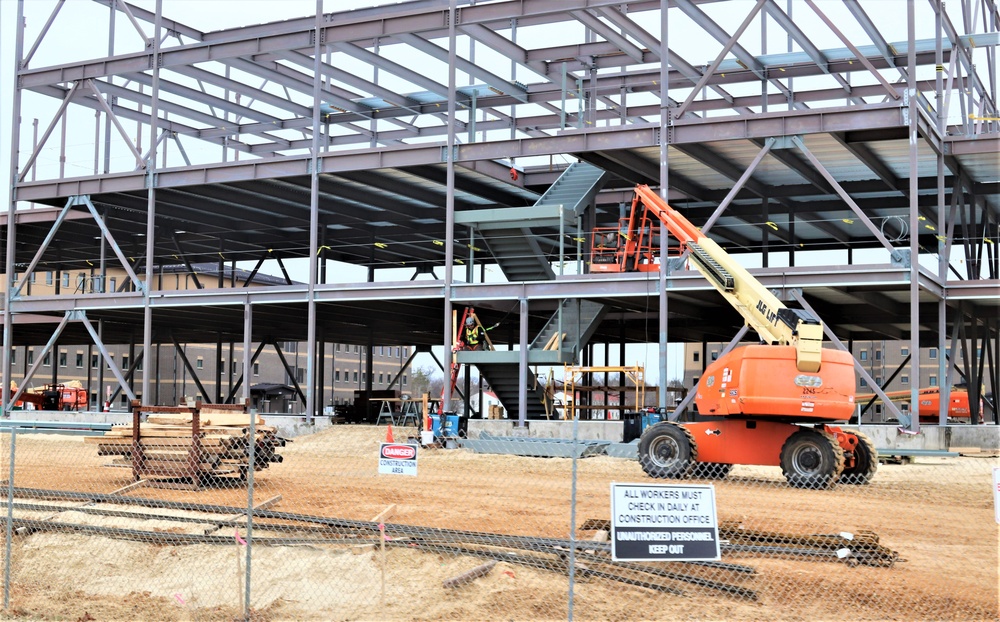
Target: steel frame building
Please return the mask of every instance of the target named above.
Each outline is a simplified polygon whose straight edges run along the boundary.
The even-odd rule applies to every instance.
[[[740,340],[742,321],[696,273],[664,261],[658,274],[586,275],[586,230],[616,220],[635,183],[648,183],[731,252],[760,267],[753,273],[782,298],[817,312],[835,346],[857,339],[909,340],[915,370],[922,345],[965,352],[962,370],[940,363],[945,390],[959,372],[973,388],[995,393],[1000,371],[1000,257],[1000,114],[996,108],[1000,12],[993,0],[904,0],[889,14],[882,3],[854,0],[836,4],[786,0],[420,0],[366,9],[328,12],[318,0],[314,16],[218,30],[198,29],[164,13],[163,0],[147,8],[119,0],[92,0],[93,23],[106,24],[107,55],[82,60],[75,46],[62,46],[40,62],[62,19],[59,0],[25,27],[20,0],[15,60],[14,124],[10,143],[12,200],[2,225],[6,235],[3,377],[11,378],[11,345],[93,342],[106,356],[106,345],[141,331],[143,352],[158,343],[236,341],[246,350],[275,336],[308,343],[306,411],[313,414],[317,343],[400,343],[451,351],[454,309],[473,304],[486,322],[505,321],[505,343],[519,346],[519,415],[524,418],[529,341],[563,300],[599,300],[609,310],[573,357],[610,360],[613,343],[623,364],[625,343],[658,343],[660,378],[667,378],[667,342]],[[217,287],[172,291],[146,287],[164,262],[284,264],[294,259],[308,264],[306,283],[255,289]],[[577,217],[556,225],[529,210],[572,161],[593,164],[611,175]],[[25,276],[39,269],[101,273],[117,261],[130,277],[118,292],[25,296]],[[542,263],[559,268],[552,279],[497,279],[498,250],[483,239],[483,223],[505,220]],[[88,174],[67,176],[67,159],[93,163]],[[336,278],[345,264],[363,268],[359,278]],[[987,400],[987,422],[1000,422]],[[887,35],[906,21],[903,38]],[[13,398],[4,382],[3,404]]]

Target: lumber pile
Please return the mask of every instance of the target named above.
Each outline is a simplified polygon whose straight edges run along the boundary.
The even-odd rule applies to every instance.
[[[274,427],[266,426],[260,417],[228,408],[195,405],[195,407],[140,407],[146,418],[143,423],[135,416],[132,425],[115,426],[102,437],[87,437],[84,442],[97,445],[99,456],[119,456],[110,465],[131,467],[136,477],[151,479],[186,479],[197,489],[203,479],[237,477],[244,481],[250,468],[250,450],[252,445],[254,455],[252,468],[257,471],[267,468],[271,462],[282,462],[282,457],[275,451],[287,442],[276,435]],[[254,435],[251,439],[251,417],[256,417],[253,426]]]

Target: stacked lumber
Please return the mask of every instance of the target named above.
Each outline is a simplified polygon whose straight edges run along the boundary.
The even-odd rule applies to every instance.
[[[213,412],[210,406],[198,411],[198,426],[194,425],[195,412],[148,413],[145,421],[139,425],[139,456],[135,455],[133,425],[115,426],[102,437],[86,437],[85,442],[98,445],[98,455],[119,456],[111,466],[128,466],[144,477],[187,477],[196,473],[204,477],[237,475],[244,480],[250,467],[249,460],[251,444],[254,448],[254,470],[259,471],[268,467],[271,462],[281,462],[282,458],[275,449],[285,445],[285,439],[276,436],[274,427],[266,426],[259,415],[254,422],[254,436],[250,437],[251,415],[230,410]]]

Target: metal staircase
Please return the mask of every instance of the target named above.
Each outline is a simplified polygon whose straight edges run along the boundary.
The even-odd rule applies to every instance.
[[[508,413],[508,417],[514,418],[518,416],[517,406],[519,402],[519,369],[517,364],[503,363],[478,363],[477,368],[481,376],[488,384]],[[539,384],[537,377],[529,367],[527,381],[527,397],[526,410],[528,419],[546,419],[545,396],[545,387]],[[551,410],[553,418],[557,418],[555,411]]]
[[[609,175],[604,170],[587,163],[575,163],[570,166],[532,207],[482,212],[456,214],[456,222],[476,227],[508,280],[512,282],[550,280],[556,278],[551,265],[553,253],[542,248],[531,228],[576,227],[577,218],[594,199]],[[550,365],[554,367],[575,363],[581,348],[585,346],[596,330],[606,311],[605,304],[588,300],[564,300],[542,330],[529,345],[527,356],[529,365]],[[511,417],[516,417],[519,411],[519,353],[515,351],[461,351],[456,353],[457,363],[476,366]],[[553,409],[547,414],[545,406],[545,387],[540,385],[530,367],[527,371],[527,419],[542,419],[555,414]]]
[[[531,231],[532,220],[522,219],[499,223],[478,223],[478,228],[494,258],[508,280],[512,282],[550,280],[555,277],[552,268],[553,248],[543,249],[537,235]],[[609,175],[603,170],[585,162],[577,162],[569,166],[556,181],[536,202],[531,208],[520,208],[520,211],[531,211],[541,214],[557,213],[574,228],[576,219],[593,200]]]

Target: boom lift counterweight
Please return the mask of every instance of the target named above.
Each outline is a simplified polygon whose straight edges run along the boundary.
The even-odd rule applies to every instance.
[[[658,271],[658,234],[665,228],[678,242],[670,254],[689,252],[691,262],[759,335],[762,344],[737,347],[709,365],[699,381],[695,398],[699,414],[697,421],[680,424],[672,421],[659,423],[645,430],[639,442],[639,458],[645,472],[653,477],[725,476],[734,464],[780,465],[791,486],[823,489],[837,482],[867,484],[877,469],[877,455],[871,441],[859,432],[847,431],[828,424],[848,421],[855,408],[855,381],[853,357],[848,352],[822,348],[823,324],[805,310],[788,308],[721,248],[647,186],[638,185],[627,217],[622,219],[616,229],[594,229],[591,272]]]

